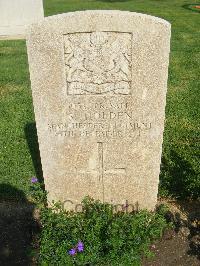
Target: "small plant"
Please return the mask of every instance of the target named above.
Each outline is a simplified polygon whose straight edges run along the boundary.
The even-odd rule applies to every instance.
[[[78,243],[74,248],[70,249],[68,253],[70,253],[68,254],[73,256],[77,254],[77,252],[83,252],[84,250],[84,245],[80,240]]]
[[[46,192],[43,188],[41,183],[39,183],[39,181],[36,177],[32,177],[30,182],[31,182],[30,190],[32,199],[34,202],[38,204],[38,206],[45,205],[47,193]]]
[[[40,255],[39,261],[40,265],[78,265],[82,266],[87,265],[125,265],[140,265],[142,255],[150,256],[149,247],[152,241],[162,236],[163,230],[169,226],[164,218],[164,214],[167,210],[161,208],[158,212],[152,213],[145,210],[134,213],[128,213],[122,212],[114,213],[112,205],[91,199],[87,196],[82,203],[83,207],[82,212],[68,212],[63,209],[61,204],[57,203],[51,208],[42,208],[41,213],[42,232],[40,242]]]

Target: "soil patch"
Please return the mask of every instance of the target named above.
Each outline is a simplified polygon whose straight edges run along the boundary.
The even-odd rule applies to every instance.
[[[185,201],[173,201],[161,200],[160,202],[165,204],[169,206],[170,210],[167,214],[167,219],[174,223],[174,230],[167,230],[160,241],[156,241],[151,247],[151,250],[154,252],[155,256],[150,259],[144,258],[142,266],[189,266],[187,265],[196,266],[200,266],[200,201],[183,202]]]

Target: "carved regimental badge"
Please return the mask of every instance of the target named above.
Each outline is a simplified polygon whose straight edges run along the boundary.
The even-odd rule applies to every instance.
[[[76,33],[64,35],[65,70],[66,74],[67,94],[72,95],[96,95],[118,94],[125,95],[130,94],[131,84],[131,40],[132,36],[131,33],[111,32],[94,32],[90,33]]]

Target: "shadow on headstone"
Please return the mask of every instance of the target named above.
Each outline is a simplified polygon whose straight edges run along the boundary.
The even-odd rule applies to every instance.
[[[36,240],[36,236],[40,229],[39,224],[34,217],[34,204],[28,201],[25,196],[24,192],[8,184],[0,184],[0,195],[5,195],[6,191],[10,195],[13,193],[9,200],[4,198],[0,197],[0,266],[15,265],[31,265],[33,253],[33,238]],[[37,245],[34,244],[35,249]]]
[[[29,148],[31,155],[32,160],[35,170],[36,175],[40,182],[43,182],[43,175],[41,161],[39,147],[37,134],[36,123],[27,123],[24,129],[26,138]]]

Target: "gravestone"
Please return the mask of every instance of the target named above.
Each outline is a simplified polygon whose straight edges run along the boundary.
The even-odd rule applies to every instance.
[[[42,0],[0,0],[0,39],[12,39],[25,38],[27,26],[35,22],[37,22],[43,19],[44,17],[43,5]]]
[[[162,19],[142,14],[119,11],[84,11],[52,16],[31,27],[27,42],[32,91],[39,144],[44,177],[49,203],[53,200],[65,203],[65,209],[74,209],[86,195],[114,205],[133,206],[137,205],[141,208],[154,209],[157,198],[165,113],[169,53],[170,49],[170,24]]]

